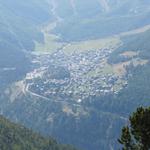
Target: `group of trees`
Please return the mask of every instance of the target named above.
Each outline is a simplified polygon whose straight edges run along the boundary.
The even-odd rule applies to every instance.
[[[122,150],[149,150],[150,148],[150,107],[148,108],[139,107],[130,117],[129,120],[129,125],[122,128],[122,133],[120,139],[118,140],[120,144],[122,144],[123,145]]]

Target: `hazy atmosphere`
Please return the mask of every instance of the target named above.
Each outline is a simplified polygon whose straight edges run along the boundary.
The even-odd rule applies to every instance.
[[[150,0],[44,0],[0,0],[0,116],[0,150],[116,150],[120,148],[120,150],[137,150],[150,150],[150,129],[146,127],[150,127],[150,24]],[[146,125],[142,124],[146,119]]]

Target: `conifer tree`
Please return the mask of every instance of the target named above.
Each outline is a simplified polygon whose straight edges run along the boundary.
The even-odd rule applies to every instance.
[[[150,107],[148,108],[146,108],[140,107],[131,115],[129,119],[130,125],[122,128],[122,133],[120,139],[118,140],[120,144],[122,144],[123,145],[122,150],[149,150],[150,148]]]

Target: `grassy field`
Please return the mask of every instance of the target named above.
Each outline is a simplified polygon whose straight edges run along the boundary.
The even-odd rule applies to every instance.
[[[96,50],[104,48],[114,48],[118,46],[121,42],[119,38],[115,37],[109,38],[111,37],[103,39],[90,40],[78,42],[73,42],[66,45],[63,49],[67,54],[73,53],[74,52],[78,52],[78,53],[91,50]]]
[[[96,50],[104,48],[114,48],[119,46],[121,42],[119,38],[114,37],[110,38],[102,39],[91,40],[78,42],[65,43],[57,41],[60,39],[56,35],[48,34],[49,33],[44,33],[44,39],[45,37],[44,43],[35,43],[36,46],[35,51],[48,52],[53,52],[61,48],[63,49],[63,50],[66,54],[70,54],[74,52],[80,53],[81,52],[92,50]]]
[[[44,37],[44,42],[42,43],[35,42],[35,51],[42,52],[47,52],[51,53],[57,50],[58,49],[62,48],[65,43],[59,42],[58,43],[59,38],[60,37],[50,33],[56,26],[56,23],[54,23],[56,22],[52,23],[42,27],[41,32],[43,33]]]
[[[129,57],[130,58],[138,55],[140,53],[138,52],[130,51],[126,51],[127,52],[123,52],[122,54],[119,54],[122,56]]]
[[[35,42],[35,51],[43,52],[47,52],[51,53],[57,50],[57,49],[61,49],[59,48],[63,47],[64,43],[61,43],[57,41],[58,39],[58,37],[54,35],[45,33],[44,35],[45,41],[44,39],[44,43],[41,43]]]
[[[73,42],[68,43],[62,42],[59,41],[60,37],[50,33],[55,27],[56,25],[56,23],[52,23],[42,28],[41,30],[44,36],[44,42],[42,43],[35,42],[35,51],[42,52],[47,52],[51,53],[57,50],[62,48],[66,54],[70,54],[76,51],[76,52],[80,53],[81,52],[92,50],[96,50],[104,48],[114,48],[121,44],[121,41],[119,37],[113,36],[115,37],[110,37],[102,39],[88,40],[87,41]]]
[[[122,42],[120,39],[122,37],[129,35],[139,34],[139,33],[147,31],[150,27],[150,25],[144,26],[144,27],[133,30],[126,32],[121,33],[117,35],[111,37],[99,39],[82,41],[78,42],[73,42],[67,43],[59,42],[59,39],[60,37],[50,33],[56,27],[57,23],[55,22],[50,24],[49,24],[43,27],[42,27],[41,31],[43,32],[44,36],[44,43],[41,43],[35,42],[35,51],[42,52],[48,52],[50,53],[62,48],[66,53],[66,54],[70,54],[76,51],[77,52],[83,52],[89,50],[95,50],[103,48],[114,48],[119,46]]]

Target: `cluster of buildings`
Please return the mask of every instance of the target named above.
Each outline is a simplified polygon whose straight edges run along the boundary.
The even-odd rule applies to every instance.
[[[81,53],[75,53],[75,52],[69,55],[65,54],[62,50],[57,51],[57,52],[50,55],[40,56],[36,57],[36,63],[39,62],[39,67],[29,74],[31,82],[33,82],[31,87],[29,87],[31,91],[42,95],[48,97],[55,96],[62,97],[66,96],[74,98],[78,103],[80,103],[85,99],[90,96],[95,96],[104,95],[112,93],[118,94],[119,90],[114,88],[118,81],[119,77],[112,72],[106,71],[105,73],[105,69],[107,61],[108,56],[109,56],[113,49],[101,49],[99,50],[92,51],[88,51]],[[64,67],[70,74],[70,76],[65,78],[59,79],[50,78],[50,76],[48,76],[49,71],[47,67],[51,65]],[[56,67],[56,72],[58,72],[58,67]],[[33,77],[36,76],[36,79]]]

